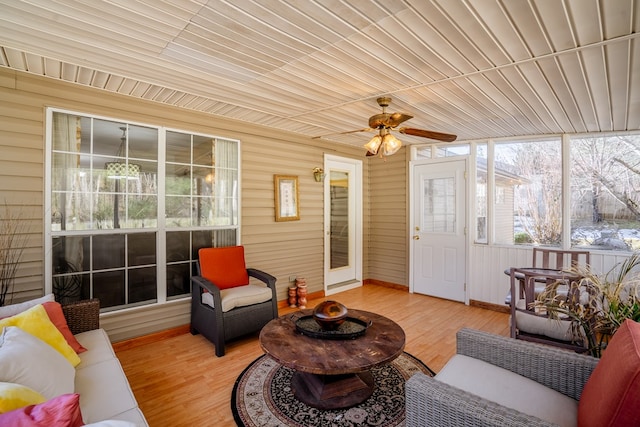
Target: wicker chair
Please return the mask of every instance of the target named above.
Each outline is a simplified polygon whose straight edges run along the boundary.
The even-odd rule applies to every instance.
[[[216,248],[204,248],[199,250],[198,275],[192,277],[191,323],[190,329],[192,334],[200,333],[214,343],[216,356],[220,357],[225,354],[225,343],[235,338],[258,331],[271,320],[278,317],[276,290],[276,277],[256,269],[246,268],[243,246]],[[249,277],[257,278],[261,283],[251,284]]]
[[[599,360],[595,358],[544,345],[528,342],[468,329],[462,329],[457,334],[457,354],[470,357],[521,375],[573,399],[578,400],[586,383]],[[451,385],[429,376],[419,373],[411,377],[406,384],[406,427],[441,426],[550,426],[555,424],[510,408]],[[485,387],[486,383],[479,386]]]

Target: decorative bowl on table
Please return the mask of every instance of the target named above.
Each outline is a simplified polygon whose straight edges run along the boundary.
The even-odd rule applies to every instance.
[[[313,317],[323,330],[336,330],[347,318],[348,312],[347,307],[337,301],[327,300],[317,305],[313,310]]]

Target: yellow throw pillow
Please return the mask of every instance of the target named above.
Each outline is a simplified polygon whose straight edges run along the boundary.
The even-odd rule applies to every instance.
[[[14,316],[0,320],[0,330],[8,326],[15,326],[45,342],[55,349],[65,357],[74,368],[80,363],[80,359],[71,346],[66,341],[64,337],[50,320],[44,307],[40,304],[29,309]]]
[[[31,388],[19,384],[4,382],[0,382],[0,413],[3,413],[28,406],[42,403],[46,401],[45,397]]]

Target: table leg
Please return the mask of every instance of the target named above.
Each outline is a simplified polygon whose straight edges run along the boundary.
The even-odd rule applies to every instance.
[[[346,408],[357,405],[370,397],[374,389],[374,382],[372,374],[368,371],[353,374],[337,375],[320,375],[312,374],[296,371],[293,376],[291,382],[294,395],[301,401],[313,407],[324,410],[331,409]]]

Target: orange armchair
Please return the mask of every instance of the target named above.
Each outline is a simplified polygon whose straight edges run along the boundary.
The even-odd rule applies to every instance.
[[[267,323],[278,316],[276,289],[276,278],[268,273],[256,269],[246,268],[243,245],[218,248],[203,248],[199,250],[198,275],[192,277],[191,323],[190,330],[193,335],[200,333],[214,344],[216,356],[220,357],[225,354],[225,343],[235,338],[258,331]],[[250,283],[250,276],[263,283]]]

